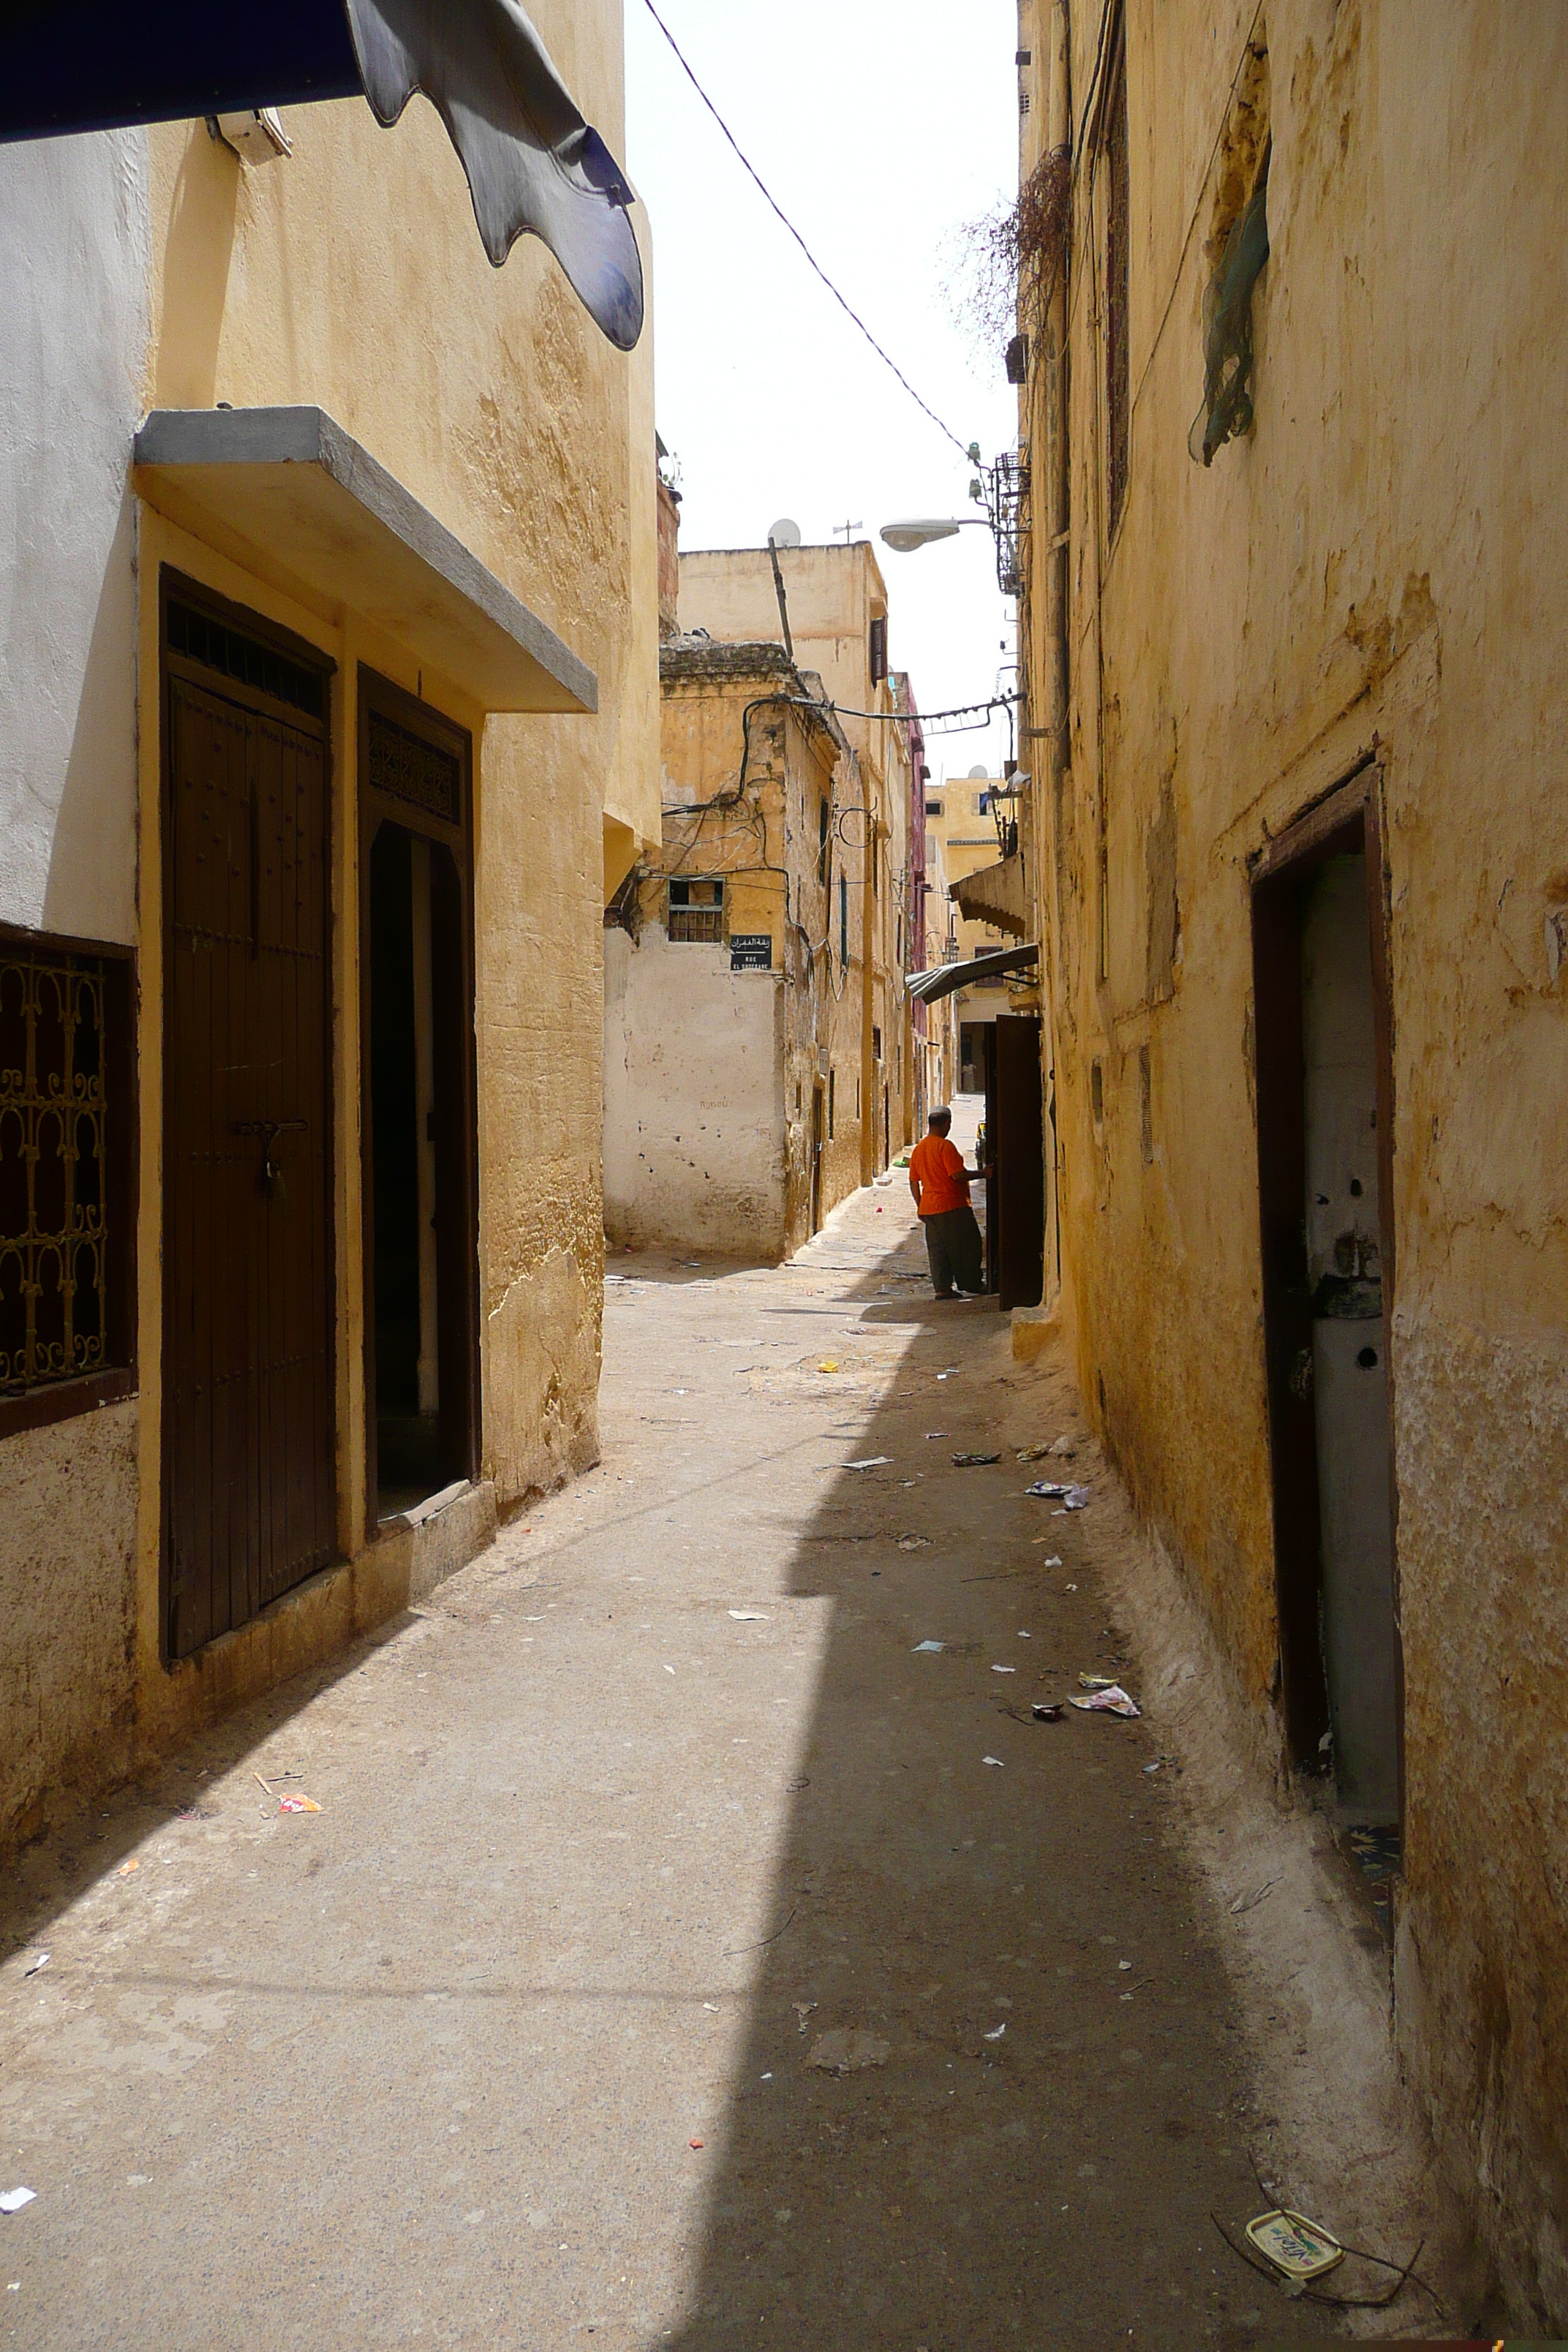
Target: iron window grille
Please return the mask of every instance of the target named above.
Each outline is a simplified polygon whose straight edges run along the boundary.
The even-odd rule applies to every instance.
[[[1021,454],[1000,453],[990,474],[991,516],[995,543],[998,588],[1005,596],[1020,596],[1025,591],[1025,540],[1027,530],[1028,462]]]
[[[668,883],[668,937],[671,942],[721,944],[724,935],[723,878],[671,877]]]
[[[129,958],[34,934],[0,930],[0,1433],[130,1390],[130,1276],[133,1219],[129,1177],[135,1118]],[[32,1409],[40,1396],[58,1411]]]
[[[1130,470],[1131,404],[1130,354],[1130,228],[1129,153],[1125,47],[1123,40],[1119,52],[1108,118],[1105,151],[1108,170],[1106,353],[1108,430],[1107,478],[1108,535],[1114,535],[1122,510]]]

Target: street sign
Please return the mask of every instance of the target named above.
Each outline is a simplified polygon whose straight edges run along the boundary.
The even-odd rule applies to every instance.
[[[731,934],[731,971],[772,969],[772,939],[770,934]]]

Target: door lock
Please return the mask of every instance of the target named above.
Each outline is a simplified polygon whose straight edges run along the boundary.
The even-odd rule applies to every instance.
[[[303,1118],[279,1120],[249,1120],[234,1123],[233,1132],[237,1135],[251,1136],[259,1135],[263,1139],[263,1158],[259,1179],[259,1189],[266,1199],[282,1204],[288,1201],[287,1184],[281,1169],[275,1163],[274,1148],[276,1139],[280,1133],[308,1130],[308,1121]]]

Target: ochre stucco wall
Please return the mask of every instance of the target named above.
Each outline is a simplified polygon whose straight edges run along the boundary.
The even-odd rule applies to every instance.
[[[1561,615],[1568,585],[1568,445],[1544,423],[1560,406],[1558,341],[1568,274],[1560,228],[1568,29],[1544,4],[1514,10],[1277,0],[1268,7],[1270,257],[1255,296],[1257,426],[1203,469],[1184,446],[1202,386],[1200,312],[1217,184],[1210,166],[1253,11],[1144,0],[1127,10],[1131,184],[1131,476],[1120,531],[1106,541],[1102,370],[1091,286],[1074,278],[1069,558],[1070,774],[1037,801],[1053,988],[1066,1311],[1087,1402],[1139,1499],[1202,1598],[1247,1700],[1272,1722],[1278,1644],[1262,1341],[1248,858],[1372,752],[1386,860],[1394,1081],[1393,1392],[1405,1684],[1405,1843],[1394,1969],[1400,2047],[1521,2310],[1568,2319],[1568,1582],[1563,1570],[1567,1450],[1568,1173],[1558,1141],[1568,1088],[1568,1010],[1548,927],[1568,897]],[[1037,721],[1048,719],[1045,555],[1037,553],[1030,619]],[[1103,247],[1102,184],[1089,219],[1082,177],[1074,271]],[[1072,89],[1088,91],[1096,18],[1073,12]],[[1024,414],[1038,461],[1047,448],[1043,370]],[[1103,979],[1096,865],[1103,821],[1110,890]],[[1048,58],[1048,8],[1025,32]],[[1149,1066],[1147,1159],[1140,1055]]]
[[[78,1646],[29,1637],[35,1731],[0,1770],[0,1835],[79,1778],[84,1785],[331,1647],[405,1599],[418,1575],[396,1543],[366,1544],[360,1249],[356,672],[363,660],[472,730],[475,754],[475,886],[484,1475],[501,1509],[594,1461],[602,1258],[600,1139],[601,908],[612,832],[638,843],[658,833],[657,572],[651,329],[630,358],[610,350],[538,241],[523,239],[499,273],[484,258],[460,165],[433,110],[417,100],[390,133],[358,101],[288,111],[290,159],[247,171],[198,123],[8,152],[4,167],[55,190],[46,209],[102,261],[123,247],[123,299],[84,277],[79,341],[103,345],[82,389],[104,387],[102,432],[77,396],[68,264],[53,266],[58,317],[31,405],[7,399],[0,465],[14,462],[18,418],[49,406],[71,545],[57,529],[50,559],[61,582],[58,683],[124,672],[113,744],[102,751],[102,693],[60,713],[62,794],[32,761],[37,846],[0,857],[0,892],[17,919],[137,943],[140,987],[139,1400],[132,1406],[9,1441],[3,1451],[28,1507],[0,1539],[0,1590],[38,1580],[52,1506],[52,1445],[73,1444],[83,1490],[104,1502],[97,1549],[68,1540],[89,1632]],[[342,1559],[255,1622],[175,1668],[161,1658],[162,938],[157,581],[165,562],[316,644],[332,657],[333,1008],[338,1533]],[[145,407],[319,404],[362,443],[597,673],[596,716],[486,717],[433,667],[417,639],[380,634],[290,573],[288,548],[268,548],[264,580],[136,500],[130,478],[131,434]],[[563,76],[614,148],[623,136],[620,0],[549,1],[533,14]],[[35,688],[47,667],[12,612],[0,635]],[[32,873],[83,877],[74,922],[58,887],[39,905]],[[100,507],[96,585],[75,559]]]

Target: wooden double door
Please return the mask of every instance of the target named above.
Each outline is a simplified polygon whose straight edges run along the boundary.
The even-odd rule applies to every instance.
[[[164,1313],[163,1393],[167,1654],[183,1656],[245,1621],[331,1560],[336,1549],[331,1076],[329,667],[319,655],[165,573],[163,591],[164,719]]]

